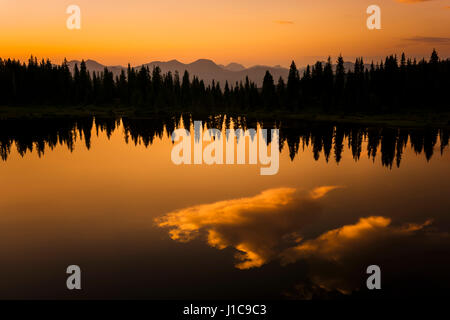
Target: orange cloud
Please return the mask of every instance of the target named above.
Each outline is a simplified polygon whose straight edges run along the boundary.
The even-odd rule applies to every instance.
[[[431,0],[397,0],[398,2],[405,3],[415,3],[424,2],[433,1]]]
[[[319,199],[326,195],[329,192],[337,188],[340,188],[340,186],[322,186],[312,190],[309,194],[312,199]]]
[[[285,20],[277,20],[272,22],[275,22],[273,23],[284,25],[293,25],[294,23],[293,21]]]
[[[335,186],[322,186],[308,193],[298,191],[292,188],[281,188],[265,190],[257,196],[223,201],[190,207],[172,212],[156,220],[157,226],[169,228],[170,237],[174,240],[185,242],[192,240],[203,231],[206,235],[208,244],[219,249],[234,247],[238,252],[236,256],[237,262],[236,267],[240,269],[259,267],[278,256],[280,246],[294,245],[298,238],[298,232],[310,221],[320,214],[321,208],[319,201],[330,191],[336,188]]]
[[[381,233],[387,233],[391,236],[395,234],[398,235],[406,235],[421,229],[431,224],[430,220],[420,225],[414,224],[409,224],[405,226],[395,227],[388,227],[391,223],[391,219],[380,216],[370,216],[372,217],[361,218],[356,224],[350,225],[345,225],[339,228],[327,232],[314,239],[305,241],[297,246],[283,252],[282,259],[284,264],[291,263],[301,259],[313,256],[319,256],[324,259],[338,261],[348,249],[357,241],[367,241],[372,237]]]
[[[305,280],[284,292],[287,296],[304,299],[336,293],[349,294],[361,288],[361,281],[365,279],[365,268],[372,264],[378,264],[384,268],[389,268],[391,274],[401,275],[404,270],[421,275],[423,271],[423,259],[442,259],[435,256],[432,252],[450,252],[450,234],[446,232],[439,232],[430,219],[420,223],[401,224],[393,222],[392,218],[381,216],[370,216],[361,218],[356,222],[325,231],[311,238],[305,238],[306,230],[310,230],[321,217],[324,197],[338,186],[321,186],[308,192],[289,188],[268,189],[255,196],[221,201],[189,207],[171,212],[154,220],[159,227],[169,229],[170,238],[177,241],[187,242],[197,237],[203,237],[209,245],[220,250],[227,248],[235,248],[235,267],[243,270],[260,267],[272,261],[279,261],[282,266],[298,263],[308,266]],[[440,275],[436,270],[442,261],[426,265],[428,275]]]
[[[419,43],[430,44],[449,44],[450,42],[450,38],[446,37],[439,37],[421,36],[416,36],[414,37],[406,38],[403,40],[410,41]]]
[[[417,248],[421,245],[436,247],[437,242],[448,246],[449,234],[427,234],[420,240],[419,233],[424,232],[426,227],[431,225],[432,221],[428,220],[421,224],[409,224],[398,226],[392,226],[390,218],[379,216],[372,216],[360,219],[357,223],[343,226],[326,232],[316,238],[302,241],[297,246],[286,249],[280,255],[282,266],[302,260],[307,261],[311,271],[309,276],[313,283],[312,288],[328,292],[336,290],[344,294],[348,294],[359,288],[361,279],[360,274],[370,263],[365,261],[374,261],[380,263],[384,261],[383,257],[389,260],[412,248]],[[428,251],[419,248],[418,252]],[[412,244],[417,241],[419,245]]]

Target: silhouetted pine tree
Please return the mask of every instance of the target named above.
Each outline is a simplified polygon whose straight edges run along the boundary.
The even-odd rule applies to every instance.
[[[284,81],[281,75],[278,81],[276,89],[276,93],[278,101],[277,102],[277,106],[279,109],[287,107],[286,106],[286,101],[287,103],[286,96],[286,86]]]
[[[340,107],[342,105],[344,96],[345,80],[345,72],[344,61],[342,55],[340,55],[337,60],[335,75],[334,97],[334,101],[336,105],[336,106]]]
[[[287,86],[287,101],[289,110],[293,111],[297,109],[299,107],[299,103],[300,81],[300,77],[296,65],[294,61],[292,61],[289,72]]]
[[[262,93],[262,99],[264,108],[268,110],[272,108],[276,107],[277,103],[275,88],[274,81],[272,76],[269,71],[266,71],[263,82]]]
[[[242,81],[231,85],[226,81],[223,89],[217,81],[205,85],[204,81],[194,76],[191,81],[188,71],[185,71],[181,80],[178,72],[163,74],[157,66],[151,72],[147,66],[143,66],[136,70],[130,66],[115,77],[111,71],[106,68],[101,72],[89,72],[84,60],[70,71],[66,60],[60,65],[54,65],[48,60],[39,61],[33,56],[25,63],[9,59],[0,59],[0,105],[88,105],[117,105],[138,106],[153,112],[164,110],[209,111],[215,112],[232,111],[274,110],[276,108],[296,112],[301,110],[300,106],[321,112],[395,112],[412,109],[427,111],[431,110],[450,111],[450,106],[446,95],[450,84],[450,60],[440,58],[434,49],[429,60],[422,59],[418,61],[410,59],[402,52],[400,63],[395,55],[389,56],[379,63],[372,63],[368,69],[364,67],[363,58],[357,58],[352,70],[345,70],[343,56],[338,56],[335,73],[329,57],[325,64],[319,61],[305,69],[301,79],[294,61],[292,61],[286,84],[283,78],[278,79],[276,87],[270,71],[265,73],[261,89],[247,77]]]

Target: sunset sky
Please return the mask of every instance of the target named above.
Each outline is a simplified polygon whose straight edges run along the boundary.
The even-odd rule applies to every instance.
[[[406,52],[407,56],[428,57],[433,47],[437,49],[441,57],[450,57],[450,0],[375,0],[276,0],[189,0],[129,0],[125,1],[117,0],[0,0],[0,57],[26,59],[32,54],[39,57],[48,57],[54,62],[61,62],[64,57],[68,59],[93,59],[106,65],[128,64],[137,65],[156,60],[164,61],[174,59],[188,63],[200,58],[206,58],[222,64],[238,62],[248,66],[260,64],[288,66],[292,58],[300,65],[342,53],[347,61],[361,55],[367,60],[377,59],[388,54]],[[380,5],[382,30],[368,30],[366,26],[366,8],[373,4]],[[70,30],[66,28],[66,7],[76,3],[81,9],[81,30]]]

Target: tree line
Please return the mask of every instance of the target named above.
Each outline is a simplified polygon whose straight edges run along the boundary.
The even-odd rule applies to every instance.
[[[280,149],[287,148],[292,161],[301,154],[305,148],[310,148],[312,156],[316,161],[322,156],[327,162],[333,159],[336,163],[340,163],[344,150],[350,151],[355,162],[365,155],[372,160],[380,156],[382,165],[391,168],[394,164],[399,168],[405,149],[409,146],[418,154],[423,153],[428,162],[437,148],[442,155],[448,147],[450,140],[450,130],[446,128],[388,128],[366,127],[354,125],[335,125],[327,123],[311,123],[292,119],[278,120],[259,120],[255,118],[223,115],[209,116],[198,114],[190,116],[185,114],[175,113],[175,115],[152,118],[125,118],[119,119],[104,117],[64,118],[20,119],[0,120],[0,158],[6,162],[11,152],[11,148],[15,145],[19,154],[23,156],[28,152],[37,152],[38,156],[43,156],[46,149],[52,149],[59,145],[66,145],[70,152],[74,150],[77,139],[82,139],[87,149],[91,148],[91,136],[93,132],[98,134],[103,131],[108,138],[117,130],[122,129],[126,143],[141,144],[149,148],[155,140],[163,138],[164,134],[170,135],[177,128],[193,128],[193,120],[200,120],[209,128],[216,128],[220,130],[229,129],[232,122],[234,128],[240,128],[244,129],[260,127],[265,128],[278,128],[280,133]],[[267,145],[271,140],[266,140]]]
[[[396,55],[389,56],[383,61],[366,67],[362,58],[357,58],[352,70],[345,70],[343,57],[339,56],[334,65],[329,57],[326,62],[319,61],[300,72],[293,60],[286,81],[280,77],[276,82],[268,70],[265,74],[261,88],[247,78],[243,81],[232,84],[227,82],[223,85],[214,81],[209,85],[194,75],[192,78],[186,70],[180,78],[179,72],[163,74],[158,66],[151,70],[144,66],[137,69],[130,66],[115,77],[106,66],[102,72],[90,72],[83,61],[71,71],[66,60],[60,65],[52,64],[49,59],[38,62],[37,58],[31,57],[26,64],[16,60],[0,60],[0,105],[16,106],[21,105],[49,105],[66,106],[83,105],[128,106],[139,107],[149,111],[181,110],[189,111],[273,111],[300,112],[304,110],[316,109],[325,112],[394,112],[413,109],[446,111],[450,110],[446,92],[450,86],[450,59],[440,59],[437,53],[434,49],[428,60],[406,59],[404,52],[399,60]]]

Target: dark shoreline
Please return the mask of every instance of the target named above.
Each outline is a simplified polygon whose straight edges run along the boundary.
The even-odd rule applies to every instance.
[[[352,124],[403,127],[450,127],[450,112],[433,112],[413,111],[406,113],[374,114],[352,113],[328,113],[308,111],[294,113],[284,112],[269,112],[259,111],[238,113],[225,111],[221,112],[217,111],[215,113],[194,111],[190,112],[179,110],[149,112],[141,108],[125,107],[78,106],[69,107],[67,106],[60,107],[50,106],[16,106],[12,107],[6,106],[0,106],[0,119],[4,120],[26,118],[54,118],[95,116],[100,117],[109,117],[116,118],[120,117],[141,118],[156,118],[173,114],[188,114],[202,116],[214,114],[229,114],[235,116],[245,116],[251,118],[277,120],[287,119],[292,120],[298,119],[303,121],[343,123]]]

